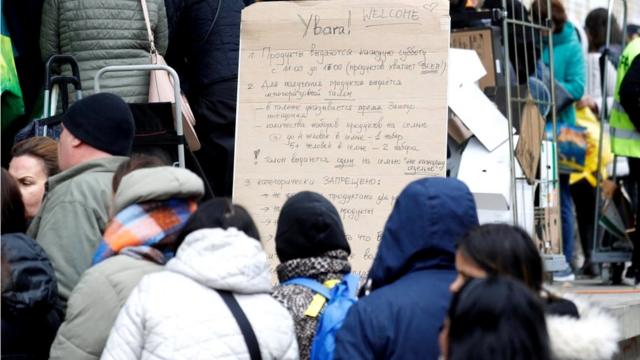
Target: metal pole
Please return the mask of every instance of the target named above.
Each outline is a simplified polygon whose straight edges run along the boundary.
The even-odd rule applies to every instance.
[[[552,39],[553,27],[551,16],[551,0],[547,0],[547,6],[548,12],[546,22],[548,30],[547,36],[548,38],[548,44],[550,80],[551,105],[552,124],[553,134],[552,134],[554,154],[555,162],[554,160],[553,169],[554,175],[558,177],[557,179],[552,180],[556,186],[559,195],[560,190],[559,183],[558,155],[557,146],[557,128],[556,107],[555,86],[554,63],[553,38]],[[564,241],[562,237],[562,216],[559,216],[558,234],[561,241],[561,248],[563,247]],[[558,196],[557,202],[560,214],[561,214],[561,196]]]
[[[509,47],[508,24],[506,18],[510,15],[506,13],[507,5],[507,0],[503,0],[503,11],[505,11],[502,23],[505,54],[505,59],[506,69],[505,73],[506,91],[506,97],[508,128],[509,158],[510,164],[510,180],[511,192],[510,190],[512,218],[513,225],[517,225],[518,223],[516,191],[515,170],[513,139],[511,92],[511,85],[510,72],[508,67],[509,61]]]

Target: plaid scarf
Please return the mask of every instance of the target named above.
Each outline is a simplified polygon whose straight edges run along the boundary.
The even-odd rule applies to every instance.
[[[197,207],[196,202],[192,200],[178,199],[170,199],[163,201],[156,201],[130,205],[118,213],[108,224],[103,239],[100,243],[93,258],[94,265],[116,254],[125,254],[137,258],[146,259],[163,265],[174,255],[170,245],[175,241],[178,234]],[[167,249],[163,251],[158,249]]]

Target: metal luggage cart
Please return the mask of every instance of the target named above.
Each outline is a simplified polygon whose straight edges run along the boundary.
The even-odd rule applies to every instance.
[[[591,262],[598,264],[602,264],[602,278],[604,282],[611,282],[618,285],[622,280],[622,274],[624,270],[624,263],[631,260],[632,254],[630,250],[616,249],[609,244],[604,244],[605,233],[605,229],[601,226],[599,221],[602,209],[601,189],[602,175],[600,171],[597,171],[596,202],[594,218],[593,244]],[[613,34],[614,18],[621,19],[622,33],[621,48],[625,49],[626,35],[627,13],[628,8],[626,0],[608,0],[608,12],[607,29],[605,50],[602,56],[604,64],[609,60]],[[601,129],[599,141],[598,164],[597,170],[601,168],[604,137],[604,132],[607,128],[608,118],[608,107],[607,98],[610,94],[607,93],[608,72],[601,69],[601,85],[602,101],[600,105],[600,127]],[[612,177],[615,182],[616,176],[616,158],[614,156]]]
[[[53,55],[46,60],[45,69],[45,77],[43,103],[43,112],[41,117],[32,121],[15,135],[14,142],[18,142],[33,136],[45,136],[58,140],[61,132],[61,119],[60,114],[57,114],[58,92],[61,97],[62,113],[67,112],[69,105],[69,95],[68,86],[70,85],[74,87],[76,94],[76,100],[82,99],[82,90],[80,74],[78,65],[74,57],[70,55]],[[54,75],[53,71],[56,66],[60,68],[64,65],[68,65],[71,69],[71,75]]]
[[[108,66],[101,69],[95,74],[94,90],[96,93],[100,92],[100,81],[103,75],[110,72],[146,71],[160,70],[168,72],[173,79],[175,103],[174,109],[174,129],[179,140],[176,142],[178,157],[178,165],[183,168],[186,168],[185,157],[184,133],[182,119],[182,108],[179,77],[173,68],[165,65],[151,65],[128,65]]]

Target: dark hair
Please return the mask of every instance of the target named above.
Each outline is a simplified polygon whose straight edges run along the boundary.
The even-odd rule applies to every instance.
[[[558,33],[562,31],[567,20],[567,15],[563,6],[560,0],[551,0],[551,12],[549,15],[549,9],[547,5],[547,0],[535,0],[531,5],[531,17],[534,22],[540,22],[544,23],[549,16],[550,16],[554,26],[554,33]]]
[[[608,17],[608,10],[604,8],[598,8],[589,12],[585,20],[585,29],[589,37],[589,52],[596,52],[602,47],[606,45],[606,41]],[[611,44],[622,44],[622,31],[614,15],[611,19]]]
[[[129,159],[119,165],[114,174],[112,180],[112,189],[113,193],[116,193],[121,182],[124,177],[128,174],[136,170],[146,168],[158,167],[168,165],[164,160],[159,157],[145,154],[133,154]]]
[[[471,231],[459,241],[458,249],[465,256],[490,275],[506,275],[521,281],[534,292],[538,293],[542,290],[543,276],[543,265],[541,257],[531,237],[521,228],[505,224],[485,224]]]
[[[38,136],[36,137],[32,137],[21,141],[17,143],[12,147],[11,152],[12,157],[24,156],[27,155],[32,156],[42,161],[43,160],[45,173],[47,177],[53,176],[59,172],[57,142],[51,138]]]
[[[527,360],[551,360],[551,352],[543,307],[538,297],[519,282],[501,277],[490,277],[483,279],[474,279],[466,283],[460,291],[453,295],[449,311],[448,352],[448,360],[474,359],[479,360],[508,360],[512,359]]]
[[[243,232],[250,237],[260,241],[259,233],[255,224],[251,216],[245,208],[239,205],[232,204],[230,200],[226,198],[215,198],[201,203],[197,210],[190,218],[178,236],[175,244],[176,250],[188,235],[193,232],[201,229],[210,228],[219,228],[226,229],[233,227]]]
[[[20,190],[16,181],[8,172],[6,169],[2,168],[1,183],[1,203],[2,207],[1,214],[1,227],[0,231],[2,234],[19,232],[17,233],[25,233],[27,226],[26,213]]]

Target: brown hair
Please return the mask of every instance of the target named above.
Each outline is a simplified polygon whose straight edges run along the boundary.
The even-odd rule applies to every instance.
[[[133,154],[128,160],[119,165],[114,174],[112,181],[112,189],[113,193],[116,193],[121,182],[124,177],[128,174],[134,171],[139,169],[157,167],[169,165],[159,157],[145,154]]]
[[[6,169],[2,168],[1,171],[1,182],[0,186],[1,190],[1,216],[0,233],[22,233],[26,231],[27,227],[26,213],[21,193],[16,180],[10,175]]]
[[[543,22],[551,15],[551,19],[553,23],[554,27],[554,33],[558,33],[562,31],[567,20],[567,15],[563,6],[560,0],[551,0],[551,13],[549,15],[548,0],[535,0],[531,5],[531,17],[534,22]]]
[[[43,161],[47,177],[53,176],[59,172],[58,160],[57,143],[55,140],[47,137],[31,137],[15,144],[11,151],[12,158],[13,157],[28,155],[32,156]]]

